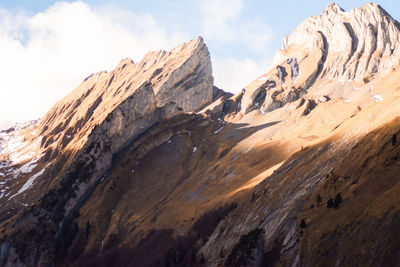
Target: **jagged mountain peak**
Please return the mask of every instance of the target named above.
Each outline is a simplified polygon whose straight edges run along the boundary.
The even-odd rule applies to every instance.
[[[112,156],[130,142],[156,124],[171,117],[199,110],[213,101],[213,81],[210,56],[202,38],[197,38],[189,42],[180,45],[170,51],[159,51],[147,53],[140,62],[135,63],[129,58],[122,59],[115,69],[109,72],[102,71],[88,76],[79,86],[53,106],[42,119],[22,129],[10,130],[10,132],[0,133],[0,175],[6,182],[0,181],[8,187],[0,195],[0,212],[16,204],[9,199],[24,197],[31,203],[42,196],[36,185],[41,184],[50,176],[53,189],[57,187],[58,180],[71,185],[83,182],[76,180],[64,180],[69,176],[62,170],[85,169],[92,169],[91,175],[85,174],[86,183],[78,187],[82,188],[75,193],[73,198],[68,198],[66,212],[75,204],[87,187],[96,182],[111,164]],[[66,197],[56,193],[55,199]],[[33,192],[34,184],[37,191]],[[5,218],[0,216],[0,220]]]
[[[128,58],[125,58],[120,61],[115,69],[115,71],[121,71],[128,65],[133,65],[134,63],[134,62],[131,58],[127,57]]]
[[[211,100],[212,96],[212,87],[211,64],[208,50],[204,43],[203,39],[199,37],[187,43],[183,43],[170,51],[152,51],[147,53],[140,62],[135,63],[129,58],[122,59],[113,71],[96,73],[88,77],[73,91],[53,107],[44,117],[39,127],[39,133],[44,136],[53,135],[52,140],[62,140],[63,136],[57,136],[64,129],[71,128],[70,132],[71,140],[75,137],[82,141],[88,135],[95,125],[100,125],[108,115],[130,96],[136,95],[143,89],[146,84],[150,84],[149,99],[140,101],[146,103],[152,99],[159,108],[174,103],[175,107],[187,111],[193,111],[198,109]],[[197,76],[196,80],[187,79],[191,76]],[[192,86],[190,90],[186,90],[188,84]],[[192,97],[194,93],[199,97]],[[44,147],[48,144],[44,142]],[[79,148],[84,143],[80,143]]]
[[[324,64],[321,77],[328,78],[361,79],[367,74],[379,72],[383,74],[399,63],[398,56],[400,52],[398,45],[400,38],[400,32],[396,21],[379,6],[370,2],[358,8],[353,9],[349,12],[345,12],[336,4],[330,4],[327,8],[321,15],[311,17],[306,20],[297,27],[294,32],[285,37],[282,44],[282,48],[277,54],[275,58],[274,63],[278,64],[288,58],[295,56],[295,52],[290,51],[296,48],[296,50],[300,49],[306,53],[317,52],[322,51],[319,60]]]
[[[344,8],[343,10],[337,3],[332,2],[328,4],[328,5],[323,12],[323,14],[329,14],[331,12],[337,13],[342,12],[344,12]]]
[[[371,2],[370,2],[358,7],[354,8],[349,11],[351,12],[359,10],[368,11],[377,14],[385,15],[389,15],[381,6],[375,3]],[[329,13],[334,13],[338,14],[342,13],[346,13],[346,9],[345,11],[338,3],[332,2],[327,5],[327,6],[324,10],[321,15],[325,16],[331,14]]]
[[[290,34],[283,39],[282,47],[275,55],[272,69],[249,85],[235,97],[242,103],[238,109],[246,113],[258,108],[263,112],[269,112],[281,107],[287,103],[292,102],[304,96],[311,99],[322,99],[326,96],[330,99],[351,99],[352,93],[345,83],[352,82],[355,87],[361,87],[378,76],[383,77],[400,64],[400,31],[397,22],[382,8],[374,3],[370,3],[346,12],[338,4],[332,3],[319,15],[310,17],[304,21]]]

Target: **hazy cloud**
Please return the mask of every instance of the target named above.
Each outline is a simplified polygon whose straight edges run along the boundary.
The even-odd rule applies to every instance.
[[[262,74],[266,72],[270,66],[270,61],[266,60],[262,62],[257,62],[250,59],[246,59],[240,60],[228,57],[213,61],[213,71],[216,78],[216,85],[224,89],[228,89],[232,92],[237,92],[253,81]]]
[[[269,26],[255,18],[249,19],[242,17],[242,11],[245,6],[243,0],[204,0],[200,5],[203,15],[203,34],[206,40],[212,44],[212,47],[221,50],[230,51],[231,53],[224,53],[225,57],[218,56],[214,57],[213,64],[216,85],[226,90],[236,92],[242,88],[264,72],[266,72],[271,64],[270,60],[271,56],[268,46],[275,35]],[[257,58],[250,58],[249,54],[257,54]],[[244,58],[242,54],[248,54]]]
[[[220,40],[228,42],[236,38],[237,31],[233,28],[234,20],[238,18],[239,14],[242,9],[242,0],[206,0],[201,2],[201,8],[203,12],[204,17],[203,24],[203,29],[204,35],[211,39],[211,38]]]
[[[59,2],[44,12],[29,16],[25,14],[0,9],[0,71],[2,77],[0,85],[0,124],[9,121],[22,121],[42,116],[56,101],[64,96],[81,82],[85,76],[97,71],[113,69],[121,59],[129,56],[137,61],[149,50],[168,49],[183,41],[183,35],[176,34],[169,37],[150,14],[136,14],[116,9],[93,9],[86,4],[78,1],[73,3]]]
[[[152,14],[136,13],[121,9],[113,5],[93,7],[81,1],[71,3],[58,2],[43,12],[31,15],[18,11],[14,11],[0,8],[0,71],[2,78],[0,84],[0,127],[6,122],[24,121],[40,117],[57,101],[74,89],[84,78],[94,72],[113,69],[122,58],[129,57],[138,62],[148,50],[170,49],[178,44],[189,40],[199,34],[203,35],[211,53],[215,80],[216,85],[226,90],[237,91],[267,70],[270,64],[266,54],[268,44],[274,35],[268,26],[255,19],[247,20],[242,17],[244,2],[240,0],[205,0],[200,5],[200,17],[191,21],[198,21],[203,32],[193,32],[194,30],[183,27],[167,29]]]

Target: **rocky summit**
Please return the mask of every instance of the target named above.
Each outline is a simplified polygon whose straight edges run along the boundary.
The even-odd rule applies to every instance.
[[[400,25],[379,5],[370,3],[346,12],[336,4],[329,4],[321,15],[308,18],[283,40],[282,48],[277,52],[271,69],[234,95],[214,87],[209,52],[201,36],[170,51],[149,52],[138,64],[126,58],[112,71],[92,74],[39,120],[17,125],[0,133],[0,266],[395,266],[400,262],[400,179],[400,118],[400,52],[399,47]]]

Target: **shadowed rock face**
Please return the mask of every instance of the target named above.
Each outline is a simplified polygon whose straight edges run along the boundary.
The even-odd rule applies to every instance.
[[[393,56],[398,48],[397,23],[377,5],[369,4],[345,13],[338,5],[330,4],[322,15],[309,18],[284,40],[283,47],[277,54],[275,67],[235,95],[228,94],[212,86],[211,65],[208,52],[201,38],[182,45],[169,52],[149,52],[139,64],[125,58],[110,74],[103,72],[89,76],[79,87],[52,108],[41,121],[19,126],[0,135],[0,265],[55,266],[274,266],[396,265],[399,261],[400,241],[399,163],[400,105],[400,69],[396,57],[388,57],[388,47],[394,47]]]

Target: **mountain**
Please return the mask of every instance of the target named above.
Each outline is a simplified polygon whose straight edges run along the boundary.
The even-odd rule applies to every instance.
[[[385,266],[398,264],[400,247],[399,157],[400,107],[399,23],[378,5],[370,3],[346,12],[336,4],[329,4],[322,14],[307,19],[285,38],[274,59],[274,67],[233,96],[213,86],[210,56],[201,37],[168,51],[150,52],[137,64],[126,58],[110,73],[102,72],[89,76],[73,91],[53,107],[41,120],[19,125],[0,133],[0,263],[5,266],[330,266],[345,265]]]

